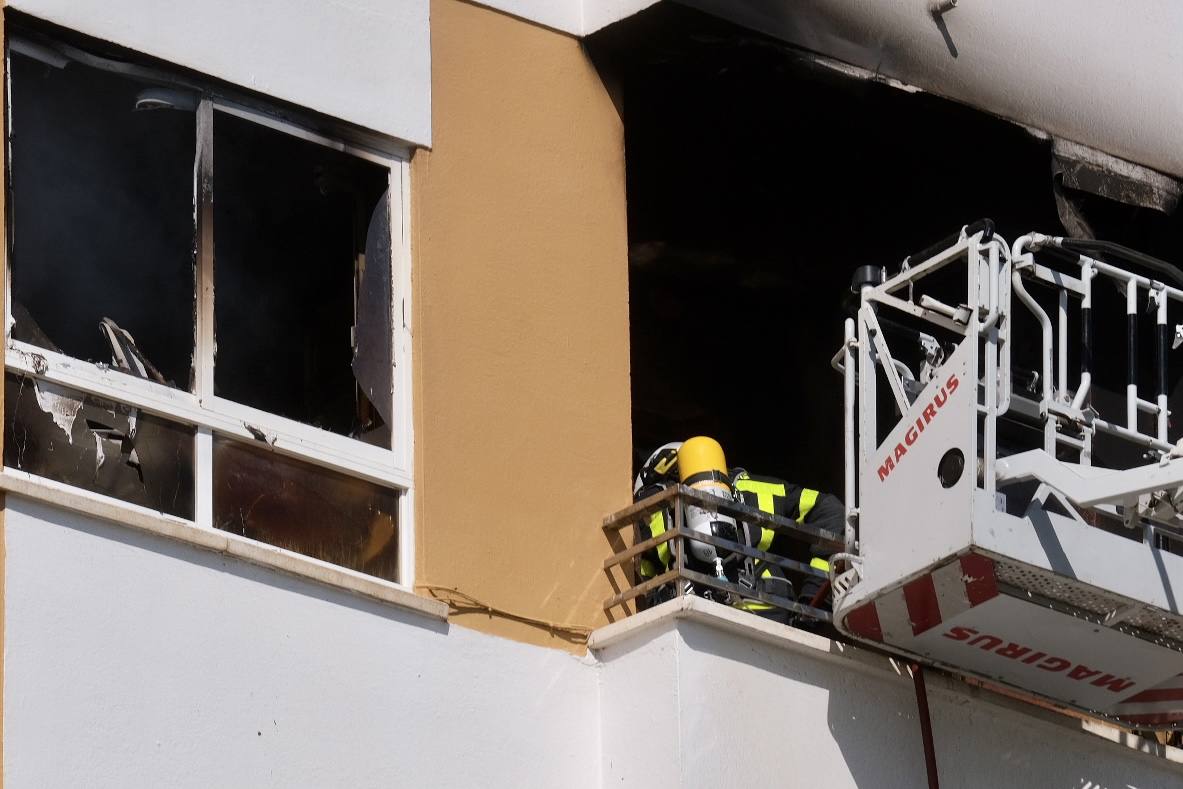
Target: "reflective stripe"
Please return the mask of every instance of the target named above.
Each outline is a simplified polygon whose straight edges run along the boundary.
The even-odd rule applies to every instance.
[[[828,561],[819,557],[813,557],[810,562],[810,567],[824,572],[829,573],[830,569],[830,565]]]
[[[774,496],[786,496],[786,489],[784,483],[774,483],[752,480],[744,473],[737,478],[734,485],[738,491],[755,493],[757,500],[757,505],[760,510],[775,515],[775,507]],[[761,528],[759,541],[756,547],[762,551],[769,551],[776,533],[771,529]]]
[[[735,607],[745,611],[768,610],[776,608],[776,606],[762,602],[758,600],[745,598],[739,603]]]
[[[777,496],[786,497],[785,484],[753,480],[746,477],[741,477],[735,481],[735,488],[740,491],[754,493],[757,498],[757,505],[759,509],[770,514],[775,514],[774,502],[773,497]]]
[[[809,489],[803,489],[800,495],[798,508],[799,514],[796,521],[801,524],[805,518],[815,505],[820,491]]]
[[[650,521],[650,529],[651,537],[659,536],[667,531],[664,516],[664,511],[658,511],[651,516]],[[670,540],[657,546],[657,550],[658,558],[667,569],[670,565],[671,557]]]
[[[775,531],[765,528],[761,528],[760,539],[757,548],[762,551],[769,551],[775,535]]]
[[[770,608],[776,608],[776,606],[771,606],[767,603],[750,599],[750,597],[744,597],[744,599],[735,607],[742,610],[767,610]],[[765,567],[763,573],[759,574],[759,577],[766,578],[772,577],[772,571]]]

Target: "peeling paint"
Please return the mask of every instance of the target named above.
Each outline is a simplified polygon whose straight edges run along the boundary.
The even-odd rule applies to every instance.
[[[66,389],[57,386],[49,382],[37,380],[34,384],[35,393],[38,405],[45,412],[50,415],[54,422],[65,434],[69,442],[72,443],[72,430],[75,419],[82,406],[82,401],[69,396]]]
[[[261,429],[253,425],[244,422],[245,429],[257,440],[268,444],[269,445],[274,446],[277,440],[276,435],[269,435]]]
[[[1183,193],[1183,184],[1177,179],[1149,168],[1067,140],[1053,139],[1056,172],[1062,173],[1064,186],[1091,193],[1127,204],[1156,210],[1169,215],[1173,213]]]
[[[803,54],[806,59],[820,66],[852,78],[882,84],[909,93],[924,93],[923,89],[917,86],[881,73],[850,64],[839,60],[814,53],[808,52]]]
[[[96,432],[92,432],[96,447],[96,451],[95,470],[99,469],[105,461],[105,453],[103,447],[103,438]]]

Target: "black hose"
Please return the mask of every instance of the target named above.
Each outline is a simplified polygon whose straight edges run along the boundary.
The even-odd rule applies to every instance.
[[[1168,262],[1111,242],[1087,239],[1065,238],[1059,241],[1060,247],[1082,254],[1086,254],[1099,252],[1127,262],[1143,266],[1159,275],[1166,280],[1171,280],[1177,285],[1183,288],[1183,273],[1175,266]]]
[[[925,261],[946,249],[956,244],[961,239],[961,231],[947,237],[912,255],[908,256],[908,260],[920,263]],[[992,239],[994,232],[994,224],[992,219],[982,218],[966,226],[964,231],[966,237],[972,236],[980,231],[984,231],[983,242],[987,242]]]

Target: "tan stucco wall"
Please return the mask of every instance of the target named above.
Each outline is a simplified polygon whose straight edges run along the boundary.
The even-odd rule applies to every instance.
[[[626,221],[622,124],[606,89],[576,39],[461,0],[435,0],[431,7],[433,150],[417,152],[412,164],[417,583],[453,586],[491,606],[525,616],[584,625],[604,623],[601,601],[611,592],[601,564],[609,548],[598,526],[603,514],[629,503],[631,452]],[[535,643],[581,649],[539,627],[488,613],[459,613],[453,623]]]

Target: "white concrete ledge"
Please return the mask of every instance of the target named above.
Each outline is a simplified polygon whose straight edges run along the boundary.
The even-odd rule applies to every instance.
[[[136,531],[170,539],[318,583],[446,622],[449,609],[445,602],[419,596],[397,584],[220,530],[199,527],[192,522],[5,467],[0,474],[0,491],[103,520]]]
[[[807,654],[812,659],[841,663],[844,669],[911,680],[906,661],[833,640],[802,630],[777,623],[689,594],[594,631],[589,638],[588,647],[599,661],[610,662],[614,657],[604,652],[610,647],[617,647],[611,652],[616,656],[627,652],[629,642],[643,643],[648,635],[659,631],[680,620],[692,621],[730,634],[741,639],[750,639],[788,651]],[[1183,750],[1140,737],[1099,719],[1084,719],[1024,702],[966,682],[955,676],[935,668],[928,668],[924,675],[929,692],[946,692],[966,702],[985,703],[1056,725],[1070,731],[1086,733],[1134,751],[1160,757],[1171,763],[1183,765]]]
[[[589,636],[588,647],[594,651],[618,644],[641,632],[667,620],[689,619],[706,623],[714,627],[747,637],[791,648],[802,646],[825,651],[836,642],[809,632],[779,624],[693,595],[685,595],[596,630]]]

